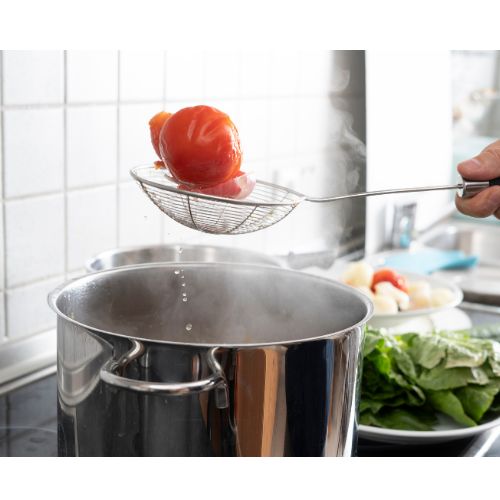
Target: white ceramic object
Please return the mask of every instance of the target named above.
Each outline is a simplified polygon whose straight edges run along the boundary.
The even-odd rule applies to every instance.
[[[470,437],[477,435],[487,430],[500,425],[500,417],[491,420],[482,424],[472,427],[463,427],[456,423],[451,418],[439,414],[438,421],[433,431],[413,431],[389,429],[363,425],[359,425],[358,430],[360,437],[374,441],[395,444],[427,444],[443,442]]]

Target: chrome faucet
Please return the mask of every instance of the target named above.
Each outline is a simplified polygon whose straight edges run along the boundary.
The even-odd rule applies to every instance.
[[[391,242],[392,248],[409,248],[410,245],[414,237],[415,229],[416,203],[407,203],[403,204],[395,205],[392,229]]]

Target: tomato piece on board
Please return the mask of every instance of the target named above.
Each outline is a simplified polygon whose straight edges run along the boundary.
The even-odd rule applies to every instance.
[[[241,149],[238,131],[228,115],[210,106],[200,105],[181,109],[173,114],[165,123],[161,130],[159,140],[159,146],[161,157],[173,176],[178,182],[195,186],[215,186],[235,177],[239,171],[241,163]]]
[[[254,175],[239,171],[235,177],[222,183],[213,186],[199,187],[183,184],[179,184],[179,189],[215,196],[234,199],[243,199],[250,195],[254,188],[256,183],[256,179]]]
[[[165,123],[173,114],[163,111],[158,113],[151,118],[149,122],[150,129],[151,139],[152,144],[159,158],[161,158],[159,143],[160,133],[162,128]]]
[[[408,292],[408,288],[406,278],[395,271],[391,269],[387,268],[376,270],[373,276],[371,288],[375,292],[375,285],[380,282],[386,281],[391,283],[392,285],[406,293]]]

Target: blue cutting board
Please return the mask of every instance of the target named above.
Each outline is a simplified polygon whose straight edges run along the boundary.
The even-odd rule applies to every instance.
[[[434,249],[421,249],[416,251],[396,253],[385,258],[384,267],[388,267],[403,271],[419,274],[429,274],[439,270],[450,269],[469,268],[475,266],[478,261],[478,257],[467,255],[463,252],[458,250],[449,250],[449,251]]]

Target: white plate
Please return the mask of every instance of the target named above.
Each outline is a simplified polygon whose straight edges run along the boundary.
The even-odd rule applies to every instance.
[[[464,330],[472,327],[472,321],[467,313],[457,308],[452,308],[429,315],[420,316],[403,321],[388,327],[380,317],[381,326],[385,328],[386,332],[390,334],[395,334],[411,332],[427,333],[438,330]],[[374,327],[378,327],[377,320],[374,325],[372,319],[368,323]]]
[[[425,308],[406,311],[401,311],[395,314],[374,314],[369,321],[369,325],[375,328],[390,328],[398,326],[413,319],[431,317],[437,313],[455,308],[463,301],[463,291],[453,281],[445,278],[426,275],[422,275],[408,272],[400,272],[401,275],[407,278],[409,282],[420,281],[425,281],[429,283],[432,288],[446,288],[450,290],[453,296],[450,302],[440,307]],[[350,263],[346,262],[337,265],[334,271],[334,278],[341,282],[343,273],[345,269]],[[376,263],[376,259],[368,257],[365,260],[377,269]]]
[[[389,429],[382,428],[363,425],[359,425],[358,430],[360,437],[374,441],[396,444],[428,444],[448,441],[470,437],[481,433],[496,426],[500,425],[500,416],[489,421],[474,427],[462,427],[447,416],[439,414],[437,423],[434,430],[430,431],[412,431]]]

